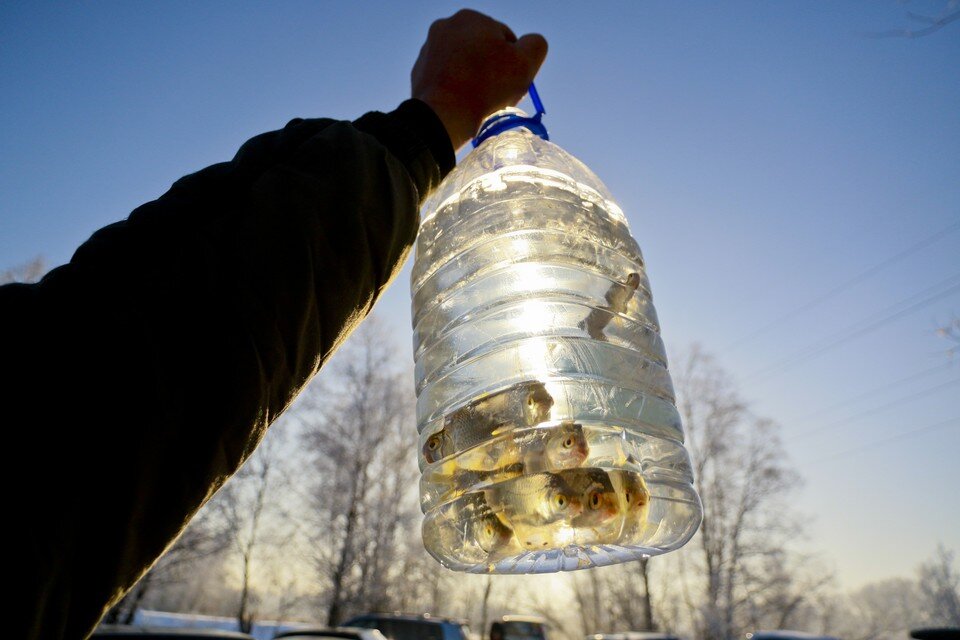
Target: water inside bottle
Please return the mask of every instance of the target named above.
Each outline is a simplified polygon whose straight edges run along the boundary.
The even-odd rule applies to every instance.
[[[526,572],[555,571],[617,562],[680,547],[699,524],[700,508],[695,492],[663,346],[640,251],[615,203],[566,174],[521,163],[493,170],[462,186],[424,219],[413,280],[414,337],[420,438],[421,490],[425,546],[443,565],[467,571]]]

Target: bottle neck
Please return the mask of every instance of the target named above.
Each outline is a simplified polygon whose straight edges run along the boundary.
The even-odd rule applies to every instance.
[[[550,140],[545,127],[542,123],[542,117],[546,112],[534,83],[532,81],[527,92],[535,108],[535,114],[531,117],[521,110],[514,107],[509,107],[493,114],[485,120],[473,142],[475,148],[488,138],[510,129],[521,127],[526,129],[545,140]]]

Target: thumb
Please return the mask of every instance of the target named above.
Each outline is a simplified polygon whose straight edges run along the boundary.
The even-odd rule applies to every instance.
[[[535,76],[546,56],[548,47],[546,39],[541,34],[527,34],[518,39],[515,45],[522,58],[528,63],[529,74],[531,81]]]

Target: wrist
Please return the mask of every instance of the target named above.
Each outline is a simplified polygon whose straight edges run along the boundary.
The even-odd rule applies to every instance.
[[[428,105],[434,112],[442,123],[447,132],[454,150],[457,150],[473,138],[480,124],[480,119],[465,113],[462,106],[453,106],[441,98],[426,96],[413,96]]]
[[[405,101],[387,115],[402,124],[404,128],[410,131],[429,150],[439,169],[441,179],[452,170],[456,162],[454,150],[446,130],[441,120],[430,106],[418,99],[410,99]]]

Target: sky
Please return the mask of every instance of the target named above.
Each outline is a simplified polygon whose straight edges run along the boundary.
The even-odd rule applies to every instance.
[[[541,32],[551,49],[537,80],[552,140],[591,166],[619,201],[645,256],[665,340],[676,353],[698,342],[732,373],[755,412],[780,422],[787,453],[806,482],[794,499],[809,528],[803,545],[820,553],[846,588],[912,571],[940,542],[960,550],[960,358],[935,331],[960,312],[960,22],[920,38],[872,37],[879,32],[925,26],[908,13],[938,16],[947,2],[876,0],[859,2],[477,2],[473,7],[506,22],[516,33]],[[229,158],[247,138],[298,117],[355,118],[369,110],[390,110],[409,95],[409,73],[431,22],[461,8],[449,2],[289,2],[0,3],[0,271],[42,255],[50,266],[64,263],[91,233],[161,194],[180,176]],[[409,362],[409,263],[375,310],[396,336]]]

